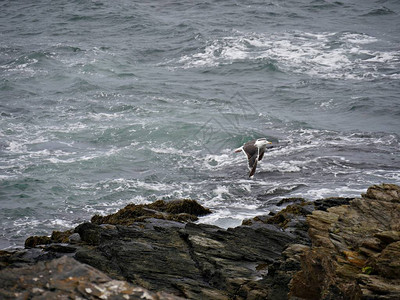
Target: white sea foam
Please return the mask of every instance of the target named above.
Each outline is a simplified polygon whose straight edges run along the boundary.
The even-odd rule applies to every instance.
[[[200,151],[192,150],[187,151],[185,150],[177,149],[172,147],[164,146],[160,146],[158,147],[150,147],[149,149],[153,152],[163,154],[168,154],[177,155],[185,157],[195,157],[199,152]]]
[[[249,183],[245,183],[243,184],[238,184],[237,188],[247,192],[248,193],[252,192],[251,191],[251,184]]]
[[[223,195],[228,195],[230,194],[229,189],[227,186],[224,186],[218,185],[217,188],[214,189],[213,192],[216,196],[214,197],[217,199],[223,199]]]
[[[249,205],[250,206],[234,207],[229,207],[221,208],[217,210],[213,210],[213,214],[208,215],[201,217],[198,222],[203,223],[210,224],[218,226],[222,228],[229,228],[236,227],[242,224],[242,220],[255,217],[256,215],[267,214],[269,213],[269,210],[258,210],[255,206]]]
[[[17,175],[6,175],[0,174],[0,180],[9,180],[17,177],[15,176]],[[2,169],[1,167],[0,169]]]
[[[367,44],[371,43],[378,42],[378,39],[375,37],[369,36],[365,34],[351,33],[343,33],[343,34],[340,38],[340,40],[351,43],[356,44]]]
[[[26,234],[26,230],[32,228],[41,228],[44,234],[48,234],[51,229],[57,228],[58,230],[62,229],[71,228],[76,225],[73,220],[67,218],[63,218],[52,216],[48,219],[38,219],[33,216],[23,216],[25,217],[18,218],[13,221],[14,230],[13,234],[18,235],[22,235]]]
[[[232,154],[209,154],[205,156],[205,157],[202,161],[202,166],[206,169],[222,169],[235,163],[243,161],[243,157],[242,155],[238,155],[234,153],[230,153]]]
[[[20,228],[20,231],[22,228],[20,227],[33,226],[37,226],[40,222],[40,221],[34,218],[27,216],[25,216],[14,220],[13,223],[13,224],[16,228]]]
[[[289,161],[287,162],[281,162],[277,164],[265,163],[261,162],[258,167],[259,171],[268,171],[266,172],[277,171],[283,173],[287,173],[300,172],[303,166],[307,164],[309,162],[305,161]]]
[[[282,184],[277,184],[271,187],[267,188],[265,194],[269,195],[282,194],[282,192],[287,193],[288,193],[295,190],[300,186],[306,186],[304,185],[306,184],[298,182],[300,183],[284,185]]]
[[[382,52],[384,53],[378,52],[373,52],[372,55],[374,55],[374,56],[365,60],[366,62],[381,63],[385,64],[388,63],[392,62],[397,59],[398,61],[400,58],[400,53],[392,52]]]
[[[327,32],[313,33],[295,31],[276,35],[237,32],[237,36],[230,36],[211,41],[206,44],[203,51],[189,55],[182,56],[178,61],[170,61],[169,64],[175,64],[184,68],[209,67],[231,64],[237,61],[248,60],[253,61],[263,59],[275,61],[278,68],[288,72],[301,73],[324,78],[365,79],[388,76],[398,76],[398,74],[391,74],[387,75],[374,69],[378,63],[383,68],[398,70],[400,53],[396,51],[372,51],[365,47],[369,44],[379,42],[378,38],[364,34],[348,33],[331,33]],[[330,43],[337,40],[342,43],[339,47],[331,48]],[[365,58],[361,55],[366,55],[370,58]],[[366,74],[365,69],[370,71]]]
[[[124,117],[123,116],[123,114],[117,113],[89,113],[89,118],[95,121],[102,121],[111,120]]]
[[[297,197],[303,197],[310,200],[315,200],[330,197],[357,197],[361,195],[361,193],[365,192],[365,189],[357,189],[353,187],[342,186],[344,187],[339,187],[333,188],[329,187],[323,188],[312,188],[312,187],[304,192],[303,190],[301,193],[294,193],[290,196]]]
[[[40,72],[41,73],[47,73],[46,71],[35,68],[35,64],[37,64],[39,60],[35,59],[32,59],[25,57],[24,58],[25,63],[20,63],[17,61],[12,62],[11,64],[5,65],[0,66],[0,68],[1,68],[7,71],[7,73],[23,75],[22,76],[32,77],[36,75]]]
[[[54,226],[56,226],[58,228],[70,228],[73,226],[73,222],[72,220],[56,218],[57,219],[51,219],[47,221],[48,220],[44,221],[47,223],[48,221],[48,226],[52,228]],[[72,212],[73,211],[69,212],[72,213]]]
[[[385,181],[392,180],[395,182],[400,182],[400,171],[394,171],[382,170],[379,169],[375,170],[367,170],[362,172],[372,177],[376,177],[378,180]]]
[[[59,126],[57,125],[48,126],[48,128],[47,128],[49,132],[53,131],[65,133],[69,133],[78,132],[89,127],[88,125],[79,121],[75,123],[71,123],[66,126],[64,124]]]
[[[61,159],[54,157],[50,157],[45,160],[49,161],[50,163],[57,164],[67,164],[72,163],[77,161],[77,159],[75,158],[65,159]]]
[[[17,153],[26,153],[27,151],[27,147],[25,142],[13,141],[11,141],[8,146],[7,148],[10,152]]]
[[[177,188],[179,186],[176,184],[168,184],[157,182],[155,182],[149,183],[138,180],[134,183],[134,185],[135,187],[144,189],[147,191],[163,191],[163,192],[172,190]]]
[[[120,199],[98,203],[94,205],[90,205],[88,204],[83,207],[83,210],[87,212],[89,216],[90,215],[97,214],[105,215],[117,212],[120,209],[124,207],[129,204],[147,204],[152,202],[152,201],[145,197],[141,195],[136,195],[132,197],[127,199]]]

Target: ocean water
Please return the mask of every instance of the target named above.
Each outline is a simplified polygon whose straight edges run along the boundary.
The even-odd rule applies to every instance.
[[[146,203],[159,199],[194,198],[215,212],[199,221],[226,227],[237,226],[245,218],[270,212],[281,198],[301,196],[311,200],[331,196],[358,196],[370,185],[384,182],[400,184],[400,2],[396,0],[346,1],[311,0],[265,1],[136,1],[132,0],[12,1],[0,1],[0,248],[20,247],[29,235],[49,235],[52,231],[69,229],[97,214],[112,213],[130,203]],[[264,136],[275,144],[259,164],[255,177],[249,180],[245,157],[232,151],[248,140]]]

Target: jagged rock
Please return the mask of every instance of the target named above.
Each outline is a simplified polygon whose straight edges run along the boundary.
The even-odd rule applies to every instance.
[[[209,211],[191,200],[181,200],[170,203],[160,201],[147,205],[130,205],[109,216],[95,216],[92,220],[66,232],[53,232],[52,236],[43,239],[34,237],[27,244],[34,248],[0,253],[0,296],[11,297],[32,298],[56,297],[61,289],[66,297],[77,298],[101,297],[95,288],[85,281],[83,290],[75,279],[65,288],[65,280],[50,289],[39,280],[31,271],[35,270],[38,274],[63,255],[72,256],[82,263],[86,263],[105,273],[100,276],[108,276],[128,290],[128,282],[159,294],[148,293],[150,299],[166,299],[166,293],[191,299],[293,299],[400,299],[400,221],[400,186],[385,184],[371,187],[362,198],[331,198],[308,202],[301,199],[284,200],[281,205],[289,204],[279,212],[244,221],[242,226],[226,230],[213,226],[188,222]],[[7,273],[12,273],[14,285],[8,279],[4,281],[7,286],[2,286],[2,276]],[[58,266],[61,273],[71,274],[64,266]],[[26,286],[33,281],[39,283],[36,289]],[[101,291],[111,288],[97,283]],[[119,299],[119,292],[110,299]],[[67,261],[72,266],[79,262]],[[31,270],[29,274],[24,277],[26,270]]]
[[[292,202],[292,200],[296,203],[288,205],[284,209],[275,214],[264,216],[257,216],[251,219],[244,220],[241,224],[249,226],[255,224],[267,224],[276,225],[283,229],[287,233],[295,235],[297,241],[301,241],[305,244],[309,244],[309,238],[307,233],[308,227],[306,220],[306,216],[312,213],[314,209],[314,203],[305,201],[303,198],[288,198],[283,202]]]
[[[309,207],[310,203],[308,202],[301,202],[300,204],[296,204],[288,205],[285,209],[280,211],[276,214],[270,218],[266,220],[267,225],[268,224],[278,224],[281,228],[286,228],[291,220],[297,216],[306,216],[312,212],[312,209]]]
[[[393,230],[389,231],[385,231],[379,232],[374,235],[376,237],[382,242],[385,244],[389,244],[395,242],[400,241],[400,231],[396,231]]]
[[[79,234],[80,233],[75,233],[71,234],[68,238],[68,242],[72,244],[74,243],[78,243],[81,242],[81,238]]]
[[[272,218],[275,214],[270,212],[268,215],[260,215],[250,219],[245,219],[242,221],[242,225],[250,226],[258,222],[260,222],[266,224],[267,224],[268,219]]]
[[[163,291],[191,299],[228,299],[234,297],[245,299],[249,297],[265,297],[268,292],[267,286],[257,286],[257,280],[263,276],[268,265],[272,264],[280,255],[285,246],[294,240],[294,236],[286,233],[271,225],[244,226],[226,230],[211,225],[187,223],[184,227],[179,223],[174,221],[149,219],[145,224],[137,223],[128,227],[118,225],[114,228],[95,227],[98,232],[98,247],[83,247],[77,251],[75,258],[80,261],[91,265],[117,278],[122,278],[151,290]],[[94,224],[90,226],[81,226],[79,232],[85,242],[85,230],[92,231]]]
[[[25,242],[25,248],[33,248],[39,245],[43,245],[50,244],[51,242],[51,238],[47,236],[32,236],[28,238],[27,238]]]
[[[314,206],[316,210],[321,210],[326,211],[328,208],[343,205],[348,205],[350,201],[354,199],[355,198],[341,197],[331,197],[327,198],[321,199],[314,201]]]
[[[62,232],[60,231],[53,231],[51,237],[51,241],[54,243],[65,243],[69,242],[69,238],[73,233],[73,229]]]
[[[281,206],[285,204],[292,204],[290,205],[297,204],[301,204],[307,202],[307,200],[303,198],[299,197],[294,197],[290,198],[284,198],[277,202],[279,203],[275,204],[278,206]]]
[[[393,185],[384,184],[384,185],[370,187],[364,197],[351,200],[348,204],[329,208],[325,211],[317,210],[307,217],[312,247],[301,256],[301,270],[294,275],[291,284],[291,296],[306,299],[395,299],[400,298],[399,288],[400,284],[399,262],[400,252],[400,242],[398,242],[400,211],[400,187]]]
[[[73,232],[73,230],[68,230],[64,232],[58,231],[53,231],[52,235],[50,237],[46,236],[32,236],[26,239],[25,244],[25,248],[33,248],[38,246],[39,245],[47,245],[53,243],[65,243],[69,242],[68,236],[69,237]]]
[[[263,280],[264,284],[269,286],[269,290],[267,298],[272,300],[277,299],[287,299],[289,291],[289,284],[294,274],[299,271],[301,266],[300,261],[300,257],[310,247],[302,244],[291,244],[283,251],[281,257],[274,263],[268,268],[268,273]]]
[[[72,253],[76,252],[77,248],[72,246],[59,244],[52,244],[43,248],[46,249],[44,250],[51,252],[53,252],[58,253],[56,252],[63,253]]]
[[[7,268],[17,268],[35,264],[39,261],[44,261],[59,258],[66,254],[64,253],[49,251],[43,251],[47,246],[40,246],[40,248],[17,249],[8,251],[0,251],[0,270]],[[52,249],[51,246],[53,245],[49,245],[50,249]]]
[[[10,251],[0,250],[0,270],[4,268],[9,266],[11,263],[11,258],[16,251]]]
[[[379,185],[375,185],[369,188],[368,187],[367,193],[362,197],[367,198],[374,199],[392,202],[396,202],[399,203],[400,195],[400,186],[393,184],[383,184]]]
[[[152,218],[171,220],[182,222],[194,221],[198,220],[198,216],[202,216],[211,213],[210,209],[205,208],[193,200],[188,199],[178,200],[168,202],[161,200],[159,200],[151,204],[141,205],[130,204],[116,213],[106,216],[95,215],[90,221],[95,224],[109,224],[130,225],[136,222],[144,221],[145,219]]]
[[[135,286],[125,281],[114,280],[98,270],[90,266],[80,263],[74,259],[64,256],[64,257],[46,262],[40,262],[35,265],[14,269],[11,273],[9,269],[0,271],[0,298],[3,299],[122,299],[134,299],[177,300],[182,298],[164,293],[157,293],[151,292],[141,287]]]
[[[394,279],[400,279],[400,242],[394,242],[385,247],[382,252],[378,255],[371,258],[370,262],[373,270],[375,270],[377,274],[381,275],[385,278]]]
[[[102,228],[98,225],[87,222],[84,223],[76,227],[74,231],[80,235],[81,240],[90,245],[98,245],[100,242],[100,233]]]
[[[398,284],[398,280],[385,279],[381,276],[360,274],[357,277],[360,289],[360,295],[359,299],[390,300],[396,299],[400,299],[400,285]]]

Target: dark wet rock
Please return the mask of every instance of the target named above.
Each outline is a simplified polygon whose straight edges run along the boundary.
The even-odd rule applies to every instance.
[[[105,297],[98,293],[112,288],[104,282],[96,282],[97,278],[107,278],[107,282],[115,282],[119,293],[114,294],[108,299],[119,299],[124,291],[134,299],[132,292],[152,291],[147,294],[149,299],[173,299],[177,297],[192,299],[360,299],[400,299],[400,187],[388,184],[370,187],[362,198],[331,198],[308,202],[301,198],[283,200],[281,204],[287,206],[277,213],[257,217],[244,221],[242,226],[225,230],[211,225],[190,223],[209,211],[191,200],[183,200],[168,202],[160,201],[147,205],[130,205],[109,216],[94,216],[92,221],[81,224],[74,229],[64,232],[54,232],[48,239],[32,238],[28,245],[33,248],[0,253],[0,297],[42,298],[59,296],[91,299]],[[56,286],[35,274],[44,274],[57,265],[60,280]],[[87,270],[86,264],[95,268],[102,275],[91,276],[93,269]],[[70,256],[64,261],[57,259],[63,256]],[[69,286],[64,278],[72,278]],[[83,278],[81,284],[73,278]],[[11,274],[8,280],[5,273]]]
[[[269,290],[267,299],[287,299],[290,291],[289,286],[291,280],[294,274],[295,274],[301,269],[301,265],[300,261],[301,257],[305,251],[309,249],[309,247],[305,245],[301,244],[291,244],[283,251],[281,257],[273,264],[269,267],[268,274],[263,280],[265,284],[269,286]]]
[[[267,224],[267,220],[271,218],[271,217],[276,214],[270,214],[266,215],[263,215],[257,216],[253,218],[250,219],[246,219],[242,221],[242,225],[244,225],[249,226],[259,222],[262,223]]]
[[[64,255],[64,253],[60,253],[48,251],[43,251],[43,248],[30,248],[28,249],[18,249],[7,251],[0,251],[0,270],[6,268],[13,268],[22,267],[27,265],[31,265],[35,264],[39,261],[44,261],[53,259],[58,258]]]
[[[267,220],[266,221],[267,224],[276,224],[283,228],[287,228],[288,227],[288,223],[294,218],[300,217],[304,217],[311,213],[313,209],[312,205],[308,202],[301,202],[300,204],[296,204],[288,205],[285,209],[280,211],[272,217]]]
[[[290,235],[271,225],[244,226],[226,230],[211,225],[187,223],[184,227],[178,222],[163,220],[161,225],[157,219],[154,224],[152,219],[145,225],[138,223],[128,227],[118,225],[113,229],[99,227],[99,243],[97,247],[83,247],[77,251],[75,258],[80,261],[91,265],[117,278],[122,278],[151,290],[163,291],[191,299],[228,299],[241,294],[243,298],[248,298],[251,294],[258,297],[265,297],[268,292],[267,287],[261,285],[254,289],[258,285],[257,281],[265,274],[265,269],[278,258],[285,246],[294,240],[294,236]],[[85,226],[80,228],[80,236],[86,236],[85,229],[92,231],[91,227]]]
[[[291,198],[284,198],[279,201],[276,205],[279,206],[287,205],[292,204],[301,204],[305,202],[307,202],[307,200],[303,198],[299,197],[293,197]]]
[[[180,222],[197,221],[199,216],[203,216],[212,212],[209,209],[205,208],[193,200],[187,199],[178,200],[167,202],[168,201],[159,200],[151,204],[141,205],[130,204],[116,213],[111,215],[105,216],[95,215],[91,220],[92,223],[97,224],[131,225],[135,222],[140,222],[149,218],[153,218],[178,221]]]
[[[73,233],[73,229],[65,231],[64,232],[60,231],[53,231],[51,237],[50,236],[52,243],[67,243],[69,242],[69,238]]]
[[[98,225],[87,222],[86,222],[74,228],[75,233],[78,233],[82,241],[90,245],[98,245],[100,242],[100,232],[102,228]]]
[[[75,233],[71,234],[68,238],[68,242],[72,244],[81,242],[81,238],[79,234],[80,233]]]
[[[319,210],[326,211],[328,208],[343,205],[348,205],[350,201],[354,199],[355,198],[341,197],[328,197],[330,198],[321,199],[314,201],[314,206],[316,210]]]
[[[8,265],[12,264],[12,256],[17,252],[16,250],[12,251],[10,251],[0,250],[0,270],[4,268],[10,266]]]
[[[311,214],[314,209],[314,206],[312,202],[303,201],[303,198],[295,198],[297,203],[288,205],[283,209],[275,214],[264,216],[257,216],[252,219],[244,220],[242,224],[247,226],[259,223],[274,225],[282,229],[286,234],[292,234],[295,238],[294,242],[300,242],[304,244],[309,244],[310,242],[307,232],[308,228],[306,217],[307,215]]]
[[[72,253],[76,252],[77,248],[72,246],[66,245],[56,244],[52,244],[43,248],[45,249],[43,250],[50,252],[68,253]]]
[[[51,238],[47,236],[32,236],[28,238],[27,238],[25,242],[25,248],[33,248],[39,245],[43,245],[50,244],[51,242]]]
[[[47,245],[53,243],[65,243],[69,242],[69,236],[73,233],[72,229],[64,232],[58,231],[53,231],[52,235],[50,237],[46,236],[32,236],[26,239],[25,244],[25,248],[32,248],[36,247],[40,245]]]
[[[371,266],[371,272],[378,275],[382,275],[382,277],[390,279],[400,279],[400,242],[395,242],[387,245],[382,251],[379,255],[374,256],[369,259],[366,265]]]
[[[139,299],[170,300],[179,299],[181,298],[163,293],[157,293],[151,292],[143,288],[135,286],[125,281],[114,280],[100,271],[90,266],[80,263],[73,258],[65,257],[45,262],[40,262],[32,266],[26,266],[16,269],[0,271],[0,298],[3,299],[122,299]]]

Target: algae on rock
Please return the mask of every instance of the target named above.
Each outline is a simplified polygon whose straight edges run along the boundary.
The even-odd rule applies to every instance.
[[[168,201],[160,200],[150,204],[142,204],[140,205],[130,204],[125,207],[114,214],[104,216],[96,215],[92,217],[91,222],[95,224],[111,224],[130,225],[136,222],[144,221],[145,219],[152,218],[170,220],[181,222],[195,221],[198,220],[198,216],[206,215],[211,213],[210,209],[205,208],[192,199],[183,199],[166,202]]]

